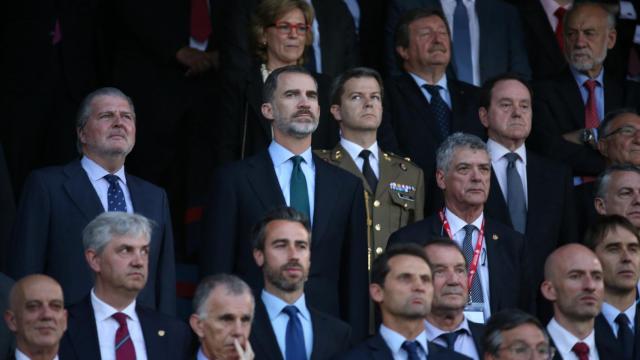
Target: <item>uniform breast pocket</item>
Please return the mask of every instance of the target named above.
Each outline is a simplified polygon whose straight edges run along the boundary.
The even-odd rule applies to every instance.
[[[416,196],[415,191],[399,191],[389,190],[391,201],[393,204],[393,217],[392,222],[396,223],[399,228],[415,221]]]

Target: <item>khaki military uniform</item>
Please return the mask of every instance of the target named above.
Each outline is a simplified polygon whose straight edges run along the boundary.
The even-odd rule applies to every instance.
[[[317,150],[316,154],[325,160],[354,174],[362,179],[365,193],[368,233],[369,255],[370,263],[377,256],[384,252],[389,237],[392,233],[400,228],[423,218],[425,196],[423,171],[409,160],[390,153],[380,151],[378,155],[379,161],[379,178],[375,194],[373,194],[369,185],[362,173],[348,153],[339,143],[333,150]]]

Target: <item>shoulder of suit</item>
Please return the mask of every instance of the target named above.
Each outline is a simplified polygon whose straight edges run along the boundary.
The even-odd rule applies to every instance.
[[[419,171],[422,169],[411,161],[410,157],[403,157],[398,155],[391,152],[382,152],[382,155],[379,161],[381,162],[384,161],[390,162],[400,167],[404,171]]]

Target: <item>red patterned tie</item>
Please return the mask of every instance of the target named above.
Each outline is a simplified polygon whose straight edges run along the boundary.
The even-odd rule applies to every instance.
[[[191,22],[190,26],[191,30],[191,36],[195,39],[200,42],[206,41],[209,37],[211,33],[211,23],[207,1],[208,0],[191,0]]]
[[[116,332],[115,341],[115,350],[116,360],[135,360],[136,356],[134,346],[129,333],[126,320],[127,320],[127,315],[123,313],[118,312],[113,314],[112,317],[118,322],[119,326]]]
[[[575,344],[571,350],[575,353],[578,358],[578,360],[589,360],[589,355],[588,357],[589,352],[589,348],[587,344],[583,342],[579,342]]]
[[[563,33],[563,19],[565,14],[567,10],[563,7],[559,7],[554,13],[554,16],[558,19],[558,23],[555,30],[555,35],[559,46],[561,51],[563,51],[564,44]]]
[[[585,128],[597,128],[599,125],[598,114],[596,102],[595,87],[596,89],[597,84],[596,80],[590,79],[585,81],[583,85],[588,91],[588,96],[587,101],[585,107]]]

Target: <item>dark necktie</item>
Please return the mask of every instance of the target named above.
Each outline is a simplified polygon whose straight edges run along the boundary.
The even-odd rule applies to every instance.
[[[634,342],[634,335],[632,331],[629,326],[629,319],[624,313],[620,313],[615,320],[619,327],[617,337],[618,342],[623,350],[624,358],[625,360],[629,360],[633,358]]]
[[[198,41],[201,42],[207,41],[211,33],[211,22],[209,9],[207,0],[191,0],[191,11],[190,32],[192,37]]]
[[[119,326],[116,332],[115,341],[115,350],[116,360],[135,360],[136,356],[135,352],[134,345],[130,337],[127,324],[127,315],[123,313],[118,312],[113,314],[112,317],[118,322]]]
[[[107,196],[108,207],[107,211],[115,211],[126,212],[127,210],[124,194],[119,184],[118,176],[110,174],[103,176],[108,182],[109,184]]]
[[[453,53],[455,68],[458,80],[472,84],[473,84],[473,70],[471,56],[471,44],[469,22],[468,12],[462,0],[456,0],[456,6],[453,15]]]
[[[365,149],[360,152],[359,157],[363,158],[364,162],[362,168],[362,173],[370,187],[373,194],[375,194],[378,181],[377,177],[373,171],[369,161],[369,156],[371,155],[371,151]]]
[[[450,130],[450,124],[451,112],[448,106],[441,96],[439,90],[442,88],[438,85],[433,85],[425,84],[421,86],[423,86],[431,96],[430,108],[436,120],[440,134],[440,138],[443,140],[447,138],[449,134]]]
[[[293,163],[293,165],[290,182],[290,206],[303,213],[310,219],[310,208],[306,178],[301,168],[301,164],[304,160],[301,156],[297,155],[290,158]]]
[[[471,266],[474,250],[472,244],[472,235],[475,228],[473,224],[464,226],[465,235],[463,240],[462,251],[465,258],[469,267]],[[483,303],[482,286],[479,277],[479,272],[478,270],[473,278],[471,292],[470,290],[471,298],[472,303]]]
[[[519,158],[519,155],[513,152],[511,152],[504,155],[508,162],[506,170],[507,186],[507,202],[512,223],[515,230],[523,234],[526,229],[526,221],[527,211],[522,179],[519,174],[516,167],[516,162]]]
[[[594,128],[598,128],[599,124],[598,114],[597,107],[597,101],[595,93],[595,89],[598,84],[596,80],[590,79],[585,81],[583,85],[588,91],[588,96],[587,101],[585,105],[585,128],[591,129]]]
[[[285,344],[285,360],[298,360],[307,358],[305,348],[303,331],[301,323],[297,316],[298,310],[294,305],[287,305],[282,311],[290,317],[286,327]]]
[[[588,353],[589,355],[589,348],[587,344],[583,342],[579,342],[575,344],[571,350],[575,353],[578,358],[578,360],[588,360],[589,358]]]
[[[558,23],[555,30],[555,34],[559,47],[562,53],[564,47],[563,20],[565,14],[567,10],[563,7],[559,7],[554,13],[554,16],[558,19]]]
[[[408,360],[420,360],[420,358],[418,352],[418,348],[420,348],[420,344],[416,341],[406,341],[401,345],[402,349],[406,352],[408,356]]]
[[[455,342],[458,337],[458,336],[462,335],[465,331],[464,329],[460,329],[458,330],[453,332],[449,332],[443,333],[437,337],[444,340],[448,349],[454,351]]]

